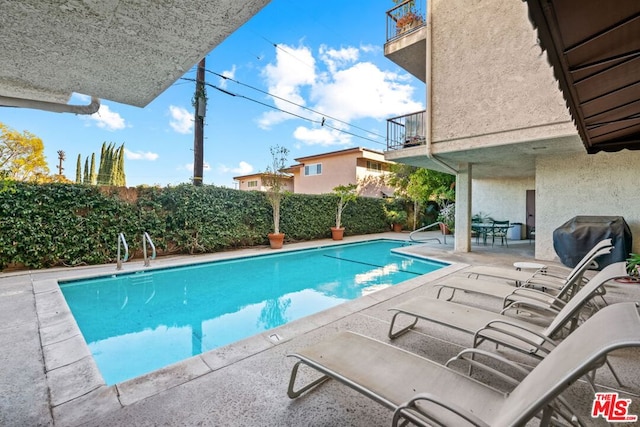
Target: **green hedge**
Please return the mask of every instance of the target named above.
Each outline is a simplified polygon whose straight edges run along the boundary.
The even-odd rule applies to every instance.
[[[148,231],[161,253],[206,253],[241,247],[268,244],[267,234],[272,231],[271,208],[264,193],[241,191],[211,186],[180,185],[175,187],[126,189],[67,184],[30,184],[17,182],[8,184],[4,182],[0,194],[0,271],[10,265],[38,268],[65,265],[99,264],[115,261],[118,233],[124,233],[132,251],[137,250],[133,257],[140,256],[141,232]],[[330,237],[330,227],[335,225],[336,196],[289,194],[283,198],[281,210],[281,229],[286,235],[286,241],[301,241]],[[356,202],[349,204],[343,215],[343,224],[346,228],[346,235],[374,233],[388,230],[381,199],[359,198]]]

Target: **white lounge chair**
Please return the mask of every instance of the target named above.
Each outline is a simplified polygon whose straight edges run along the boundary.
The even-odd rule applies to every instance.
[[[343,332],[327,340],[289,355],[299,360],[292,369],[287,396],[294,398],[330,379],[340,382],[394,411],[392,426],[399,426],[409,422],[420,426],[435,425],[448,426],[467,425],[500,427],[524,425],[537,416],[541,417],[540,425],[547,425],[556,419],[562,419],[569,423],[575,419],[584,424],[590,417],[590,413],[576,413],[560,395],[569,385],[598,366],[609,352],[622,348],[640,346],[640,317],[636,303],[622,303],[609,306],[597,313],[560,344],[543,360],[509,393],[503,393],[457,371],[391,345],[350,332]],[[296,376],[301,365],[306,365],[320,372],[323,376],[299,389],[295,389]]]
[[[625,261],[608,265],[578,291],[557,314],[553,320],[546,328],[522,319],[456,303],[425,297],[415,297],[388,310],[395,311],[391,321],[388,334],[389,338],[394,339],[414,328],[419,320],[425,320],[468,333],[473,335],[473,348],[485,341],[493,342],[539,358],[544,357],[556,344],[554,340],[560,338],[563,332],[570,332],[577,326],[579,313],[607,281],[627,275]],[[400,315],[415,319],[412,323],[396,331],[393,330],[397,320]]]
[[[565,275],[552,274],[547,267],[534,272],[521,271],[502,267],[486,266],[473,266],[464,270],[464,274],[471,278],[479,278],[484,276],[503,280],[514,283],[519,286],[534,286],[560,289],[569,280],[575,279],[574,277],[580,270],[585,271],[594,260],[593,254],[603,248],[614,246],[611,239],[605,239],[596,244],[581,260],[574,268]],[[586,262],[588,267],[583,266]]]
[[[552,310],[557,312],[564,306],[566,302],[579,288],[583,284],[582,277],[590,265],[591,261],[599,256],[609,254],[614,246],[607,246],[591,252],[589,257],[585,257],[579,268],[577,267],[574,274],[569,275],[560,289],[549,292],[545,292],[529,287],[515,287],[499,280],[476,279],[454,276],[433,285],[438,291],[435,298],[440,298],[443,290],[449,291],[447,301],[452,300],[457,291],[486,295],[502,299],[502,305],[503,309],[513,305],[514,307],[532,301],[538,302],[542,306],[532,307],[533,311],[539,314],[541,309],[547,311]]]

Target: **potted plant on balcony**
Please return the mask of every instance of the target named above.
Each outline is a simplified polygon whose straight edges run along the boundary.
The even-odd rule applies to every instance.
[[[357,186],[356,184],[350,184],[348,185],[341,185],[334,188],[333,193],[338,197],[336,213],[336,223],[335,227],[331,227],[332,236],[333,240],[342,240],[344,233],[344,227],[342,227],[342,212],[349,202],[356,200],[357,196],[356,192]]]
[[[416,12],[415,5],[415,1],[397,0],[392,1],[397,5],[394,9],[394,13],[396,20],[396,24],[397,34],[400,34],[418,26],[422,24],[424,20],[422,16]]]
[[[400,17],[396,22],[397,33],[400,34],[408,31],[420,25],[424,22],[422,17],[413,11],[410,11]]]
[[[274,146],[270,148],[271,158],[271,164],[267,167],[265,183],[268,188],[266,192],[268,200],[272,207],[273,219],[273,233],[268,233],[271,249],[278,249],[282,248],[285,235],[280,232],[280,208],[285,189],[286,189],[284,181],[288,176],[282,172],[286,164],[288,152],[287,148],[279,146]]]

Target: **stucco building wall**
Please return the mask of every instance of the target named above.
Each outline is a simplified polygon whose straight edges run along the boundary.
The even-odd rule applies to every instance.
[[[616,153],[600,153],[593,155],[582,154],[560,157],[553,156],[539,157],[536,166],[536,249],[535,254],[536,258],[546,260],[558,259],[553,247],[552,234],[556,228],[575,216],[582,215],[602,215],[623,216],[629,225],[634,238],[633,251],[640,252],[640,193],[638,189],[639,178],[640,152],[624,150]]]
[[[304,176],[304,167],[300,168],[299,172],[295,176],[295,192],[306,194],[318,194],[331,193],[335,186],[356,182],[356,160],[359,155],[359,153],[345,155],[319,158],[309,161],[308,164],[322,163],[322,173],[319,175]]]
[[[529,178],[511,179],[477,179],[472,181],[472,214],[482,213],[491,217],[496,220],[507,220],[514,222],[526,223],[526,190],[535,190],[535,179],[532,177]]]
[[[563,98],[545,55],[541,55],[541,50],[537,43],[536,34],[529,21],[526,2],[498,0],[434,0],[432,12],[432,50],[433,142],[440,142],[492,135],[489,141],[482,139],[483,146],[517,142],[521,139],[535,139],[558,135],[557,124],[562,123],[561,131],[575,132]]]

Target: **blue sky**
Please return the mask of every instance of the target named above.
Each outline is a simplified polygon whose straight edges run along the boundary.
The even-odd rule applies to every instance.
[[[392,0],[312,1],[273,0],[265,8],[206,56],[206,82],[242,96],[233,97],[212,88],[207,89],[208,102],[204,133],[204,183],[234,187],[233,177],[265,170],[269,162],[269,146],[280,145],[290,149],[289,164],[295,163],[295,158],[358,146],[381,150],[385,149],[386,118],[424,109],[425,85],[384,57],[385,27],[385,11],[394,6]],[[193,160],[193,108],[191,104],[195,84],[188,80],[179,80],[143,109],[103,100],[101,110],[93,116],[79,116],[24,109],[0,108],[0,122],[18,131],[28,131],[42,138],[51,173],[57,173],[57,150],[64,150],[67,157],[64,174],[74,181],[78,153],[84,158],[94,152],[98,157],[103,141],[125,144],[127,185],[173,185],[191,181]],[[340,120],[325,119],[328,126],[346,131],[341,132],[319,124],[323,116],[268,96],[264,91]],[[278,107],[310,120],[282,113],[245,98]],[[88,98],[74,94],[71,103],[86,103]],[[195,66],[183,78],[195,79]],[[241,83],[222,79],[213,73],[225,75]]]

